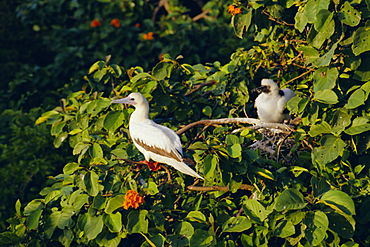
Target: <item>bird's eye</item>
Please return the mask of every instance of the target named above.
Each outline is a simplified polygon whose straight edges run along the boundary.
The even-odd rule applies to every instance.
[[[135,98],[131,98],[130,100],[135,101]]]

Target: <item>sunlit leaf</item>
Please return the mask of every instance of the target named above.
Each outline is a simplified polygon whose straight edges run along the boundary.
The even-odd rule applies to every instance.
[[[354,203],[352,199],[349,195],[342,191],[336,190],[330,190],[322,195],[321,199],[318,203],[323,203],[341,213],[343,213],[347,215],[355,215],[355,207]]]
[[[304,208],[307,204],[304,201],[302,193],[295,189],[287,189],[282,192],[275,200],[275,208],[277,211],[290,210],[295,210]]]
[[[223,232],[242,232],[249,229],[252,225],[251,221],[244,216],[240,216],[236,217],[232,217],[223,224],[222,229]]]

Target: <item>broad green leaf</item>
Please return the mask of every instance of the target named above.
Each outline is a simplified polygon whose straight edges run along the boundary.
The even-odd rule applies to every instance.
[[[370,29],[366,29],[365,27],[360,27],[354,32],[353,37],[353,43],[352,47],[353,53],[357,56],[364,52],[365,52],[370,50]]]
[[[148,233],[148,221],[146,218],[148,211],[146,210],[134,210],[130,212],[127,217],[128,219],[127,229],[129,234],[138,233]]]
[[[91,196],[95,196],[94,197],[99,193],[99,181],[98,183],[99,176],[93,171],[89,171],[89,172],[85,174],[84,178],[84,182],[86,189],[87,193]]]
[[[360,23],[361,19],[361,13],[358,11],[353,7],[351,5],[347,0],[342,6],[341,10],[338,13],[339,20],[345,24],[353,27],[358,25]]]
[[[21,238],[16,234],[12,232],[7,231],[5,232],[0,233],[0,243],[4,245],[5,246],[12,246],[10,245],[16,246],[20,246],[19,244],[21,240]]]
[[[251,221],[244,216],[239,216],[237,217],[232,217],[230,218],[223,224],[222,229],[223,232],[242,232],[249,229],[252,225]]]
[[[113,131],[120,127],[124,122],[124,115],[122,111],[110,111],[107,115],[104,120],[104,127],[105,129]]]
[[[194,228],[191,223],[184,221],[183,220],[175,229],[175,233],[179,235],[184,236],[189,239],[191,238],[194,233]]]
[[[332,212],[334,213],[329,213],[327,214],[329,221],[329,228],[331,229],[339,235],[343,237],[344,238],[349,239],[353,237],[354,231],[355,230],[352,226],[350,222],[342,215],[338,213]]]
[[[212,179],[214,177],[214,173],[217,167],[218,161],[218,160],[217,156],[213,155],[207,155],[204,160],[203,162],[204,168],[204,174],[206,178]]]
[[[267,217],[272,211],[271,209],[266,209],[262,204],[255,200],[251,199],[248,199],[243,202],[243,208],[246,215],[252,220],[256,222],[261,224]]]
[[[319,179],[313,176],[311,179],[311,185],[313,192],[314,197],[317,197],[330,190],[330,186],[326,181],[325,179]]]
[[[295,189],[290,188],[284,191],[275,199],[275,203],[274,207],[277,211],[290,210],[295,210],[304,208],[304,207],[308,204],[304,202],[304,199],[302,193]]]
[[[330,63],[334,55],[334,53],[337,47],[338,43],[338,42],[332,45],[330,50],[322,56],[319,58],[314,62],[313,61],[313,65],[319,67],[324,66],[328,66]],[[334,32],[334,26],[333,28],[333,34]],[[335,22],[333,21],[332,21],[333,23]],[[323,42],[325,41],[324,39]]]
[[[340,137],[336,137],[332,135],[327,135],[322,138],[321,145],[320,147],[315,147],[312,152],[312,159],[319,163],[320,165],[324,165],[334,160],[340,155],[342,155],[343,151],[346,146],[346,144]]]
[[[21,217],[22,215],[21,208],[21,204],[20,199],[17,199],[16,203],[15,204],[15,209],[17,216]]]
[[[45,204],[47,204],[52,201],[57,199],[62,196],[61,190],[55,190],[51,192],[45,197]]]
[[[252,15],[252,11],[254,11],[250,8],[243,8],[241,13],[234,16],[233,15],[231,21],[233,28],[234,26],[234,31],[236,36],[242,39],[243,37],[244,32],[247,32],[249,27],[251,23]]]
[[[365,92],[362,88],[360,88],[358,89],[352,93],[348,100],[347,104],[344,107],[348,109],[353,109],[358,107],[361,105],[365,104],[365,100],[367,99],[367,96]]]
[[[91,154],[92,158],[103,158],[103,151],[101,147],[98,143],[94,143],[91,150]]]
[[[199,149],[204,150],[208,150],[208,146],[202,142],[196,142],[192,144],[186,149],[196,150]]]
[[[331,127],[327,122],[323,121],[322,122],[318,124],[312,125],[310,131],[309,130],[309,135],[312,137],[314,137],[321,134],[326,133],[331,133]]]
[[[103,218],[103,221],[104,223],[108,228],[111,232],[119,232],[122,228],[122,216],[120,212],[116,212],[118,213],[110,214],[105,214]]]
[[[206,106],[202,109],[202,113],[207,116],[210,117],[211,117],[212,113],[212,108],[210,106]]]
[[[335,68],[322,67],[318,69],[317,69],[313,75],[314,83],[314,92],[318,93],[316,92],[322,91],[326,89],[332,89],[335,87],[337,78],[338,78],[339,73],[337,69]]]
[[[164,80],[166,77],[170,77],[172,70],[174,66],[174,64],[172,63],[162,61],[155,65],[155,66],[152,70],[152,75],[154,79],[159,80]]]
[[[61,133],[56,136],[54,141],[53,144],[55,148],[59,148],[63,142],[67,139],[68,135],[68,133],[67,132],[63,132]]]
[[[53,213],[46,218],[44,227],[45,231],[44,230],[46,239],[51,239],[52,236],[54,232],[56,227],[57,227],[59,219],[61,215],[61,212],[59,211],[54,211]]]
[[[321,103],[328,104],[334,104],[338,103],[338,97],[335,92],[329,89],[324,89],[326,90],[316,92],[314,96],[314,100],[315,100]]]
[[[123,207],[124,196],[122,195],[118,195],[114,197],[108,199],[107,205],[105,209],[105,212],[108,214],[110,214],[117,209],[121,207]]]
[[[145,234],[141,233],[141,235],[147,240],[139,247],[150,247],[165,246],[164,244],[166,239],[163,235],[159,233],[154,235],[154,236],[149,235],[148,238]]]
[[[309,21],[309,20],[306,15],[304,10],[302,11],[297,11],[297,12],[294,18],[295,22],[295,27],[299,32],[303,32],[303,31],[305,27]]]
[[[90,148],[90,144],[85,144],[84,142],[81,142],[77,143],[73,150],[73,155],[75,155],[79,154],[84,151],[85,151]]]
[[[34,229],[38,228],[39,224],[39,220],[41,215],[43,211],[42,209],[38,209],[36,210],[31,212],[27,218],[26,224],[28,229]]]
[[[207,231],[200,229],[196,229],[193,235],[190,240],[190,247],[206,247],[210,246],[212,242],[214,237],[207,232]]]
[[[110,247],[115,247],[119,246],[120,243],[122,238],[125,238],[125,233],[123,233],[120,235],[116,233],[112,233],[108,230],[105,228],[103,228],[102,232],[94,239],[99,246]]]
[[[240,144],[234,144],[231,146],[227,146],[226,151],[227,149],[228,154],[233,158],[237,158],[241,156],[241,154],[242,148]]]
[[[84,227],[84,232],[88,240],[95,239],[100,232],[102,231],[103,227],[103,215],[95,216],[90,216],[88,215],[86,223]]]
[[[78,163],[72,162],[74,163],[69,163],[64,166],[63,169],[63,173],[67,175],[73,174],[76,170],[80,169],[79,164],[80,163]]]
[[[303,51],[303,54],[306,60],[305,62],[306,64],[310,64],[317,60],[320,56],[318,50],[315,48],[311,46],[303,46],[296,49],[299,51]]]
[[[88,203],[89,196],[86,194],[80,194],[72,201],[72,205],[75,211],[77,211],[81,209],[82,207],[83,206]]]
[[[191,213],[190,211],[186,217],[187,218],[191,221],[195,221],[201,223],[205,223],[206,221],[206,217],[202,212],[198,211],[191,211]]]
[[[286,214],[286,216],[285,218],[290,221],[293,225],[297,225],[301,223],[302,221],[306,216],[306,212],[298,210],[299,211],[290,211],[290,213]]]
[[[304,223],[308,226],[305,230],[305,237],[310,244],[310,246],[315,246],[319,244],[323,241],[326,236],[326,231],[328,230],[329,222],[327,217],[325,213],[321,211],[316,211],[313,213],[308,213],[305,219],[304,218]]]
[[[351,124],[351,115],[347,113],[348,112],[343,109],[340,109],[336,110],[330,122],[331,126],[331,133],[337,136],[348,126]]]
[[[69,228],[73,225],[73,221],[71,217],[74,215],[75,211],[74,207],[72,206],[66,206],[62,208],[62,211],[58,221],[58,226],[60,229]]]
[[[294,234],[295,234],[295,228],[291,221],[286,220],[282,220],[275,228],[273,234],[281,238],[286,238]]]
[[[44,206],[44,205],[40,200],[36,200],[36,199],[28,203],[24,209],[23,214],[27,216],[28,215],[34,211],[42,209]]]
[[[146,79],[152,79],[152,76],[148,73],[140,73],[138,74],[133,77],[132,77],[130,81],[133,83],[135,83],[140,80],[145,78]]]
[[[355,207],[354,202],[350,196],[344,192],[343,191],[335,190],[330,190],[322,195],[321,199],[320,199],[319,203],[323,203],[328,206],[339,212],[350,216],[356,214],[355,211]]]
[[[51,130],[51,134],[55,136],[56,135],[60,134],[63,130],[63,129],[66,124],[66,122],[57,122],[53,124]]]
[[[370,118],[368,117],[358,117],[354,119],[351,126],[347,129],[344,132],[350,135],[357,135],[366,131],[370,130],[370,122],[369,124]]]

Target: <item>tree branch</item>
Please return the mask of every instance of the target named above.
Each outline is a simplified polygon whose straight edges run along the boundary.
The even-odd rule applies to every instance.
[[[191,185],[186,188],[193,191],[223,191],[228,192],[229,190],[230,189],[226,186],[208,186],[204,187],[200,186],[195,186]],[[242,185],[238,188],[241,190],[246,190],[253,191],[254,187],[255,186],[244,184],[240,184]]]
[[[189,129],[190,129],[196,126],[201,125],[209,126],[223,124],[253,124],[253,129],[264,128],[272,128],[290,132],[295,131],[295,127],[291,125],[284,124],[278,123],[266,123],[254,118],[222,118],[220,119],[206,119],[191,123],[183,127],[176,132],[179,136],[180,135]]]
[[[197,91],[203,87],[208,85],[212,85],[216,83],[218,81],[214,80],[210,80],[212,81],[209,81],[195,85],[192,90],[186,93],[185,96],[187,96]]]

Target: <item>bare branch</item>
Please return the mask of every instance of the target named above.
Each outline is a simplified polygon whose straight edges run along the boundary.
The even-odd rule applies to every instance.
[[[218,82],[216,80],[212,80],[210,81],[209,81],[195,85],[193,89],[185,94],[185,96],[187,96],[197,91],[203,87],[208,85],[212,85]]]
[[[200,186],[195,186],[191,185],[187,187],[187,189],[195,191],[225,191],[225,192],[229,191],[229,188],[226,186],[208,186],[204,187]],[[245,184],[241,184],[241,185],[238,189],[245,190],[253,191],[254,187],[255,186]]]
[[[278,129],[291,132],[291,131],[295,131],[295,127],[290,125],[278,123],[266,123],[254,118],[223,118],[219,119],[206,119],[191,123],[183,127],[176,132],[179,135],[192,128],[196,126],[201,125],[209,126],[223,124],[251,124],[255,126],[251,127],[255,129],[262,128],[271,128]]]
[[[208,13],[210,12],[210,9],[207,9],[205,10],[201,13],[191,19],[194,21],[194,22],[202,18],[206,18]]]

